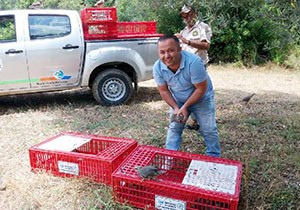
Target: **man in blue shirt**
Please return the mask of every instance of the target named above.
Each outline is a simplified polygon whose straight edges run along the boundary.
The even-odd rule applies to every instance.
[[[156,61],[153,67],[153,75],[162,99],[170,106],[170,122],[167,134],[166,145],[166,149],[179,150],[181,144],[184,127],[190,113],[194,114],[200,126],[200,131],[204,138],[206,145],[206,154],[211,156],[220,157],[221,153],[219,138],[215,117],[215,112],[214,93],[212,83],[209,76],[206,71],[202,61],[197,55],[181,50],[179,39],[174,35],[163,35],[158,41],[158,50],[159,60]],[[177,120],[171,116],[178,116],[182,118]]]

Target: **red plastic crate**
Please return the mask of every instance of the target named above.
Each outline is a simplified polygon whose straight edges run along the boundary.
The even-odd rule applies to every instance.
[[[129,22],[117,22],[117,9],[114,7],[109,7],[105,8],[86,8],[80,11],[83,28],[84,34],[84,39],[87,40],[125,39],[126,38],[139,38],[156,37],[161,36],[161,34],[157,34],[156,29],[156,21]]]
[[[89,40],[102,39],[116,38],[117,36],[117,23],[111,22],[104,22],[104,21],[101,23],[87,23],[83,25],[84,36],[85,40]]]
[[[114,196],[117,201],[145,209],[194,210],[199,209],[204,210],[236,210],[238,206],[242,171],[242,165],[240,162],[222,158],[216,158],[197,154],[193,154],[170,150],[149,146],[138,146],[112,174],[113,188]],[[141,179],[134,168],[137,166],[153,165],[166,172],[159,175],[153,180]]]
[[[53,175],[65,177],[83,177],[90,178],[97,182],[111,185],[112,180],[111,177],[112,173],[120,164],[133,150],[137,145],[137,141],[132,139],[82,134],[73,132],[64,132],[45,141],[33,146],[29,150],[30,162],[32,171],[43,170],[52,173]]]
[[[81,17],[83,23],[98,23],[103,21],[110,22],[116,22],[117,20],[117,13],[116,8],[112,7],[107,7],[105,8],[86,8],[80,11]]]

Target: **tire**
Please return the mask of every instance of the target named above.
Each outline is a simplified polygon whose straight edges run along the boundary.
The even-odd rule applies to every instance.
[[[112,106],[116,105],[125,104],[131,98],[133,90],[133,86],[131,80],[127,74],[118,69],[108,69],[98,74],[93,82],[92,89],[93,95],[95,99],[99,104],[107,106]]]

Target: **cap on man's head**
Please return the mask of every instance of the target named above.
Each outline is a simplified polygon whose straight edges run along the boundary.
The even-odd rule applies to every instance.
[[[105,0],[100,0],[98,1],[93,5],[96,6],[100,4],[104,4],[105,2]]]
[[[181,9],[180,14],[186,14],[192,11],[194,11],[194,8],[185,4],[186,5],[183,5]]]

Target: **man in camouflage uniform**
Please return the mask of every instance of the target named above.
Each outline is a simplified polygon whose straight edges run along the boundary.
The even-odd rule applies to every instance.
[[[208,53],[207,51],[210,47],[210,42],[212,34],[211,28],[208,24],[199,21],[195,9],[191,6],[184,5],[181,10],[180,14],[186,26],[180,33],[175,35],[181,40],[181,46],[183,50],[196,54],[201,58],[206,69],[207,69],[207,65],[209,61]],[[187,128],[190,129],[198,130],[199,126],[194,116],[190,115],[194,122],[190,125],[187,125]]]

